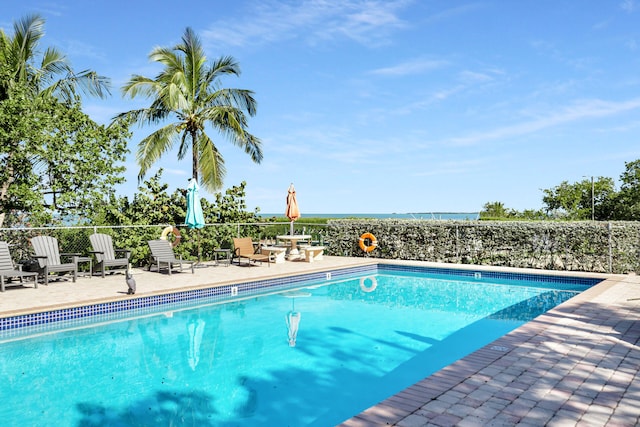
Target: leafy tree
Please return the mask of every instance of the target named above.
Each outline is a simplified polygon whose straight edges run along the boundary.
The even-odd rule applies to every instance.
[[[28,222],[34,225],[51,223],[55,217],[68,216],[86,216],[105,196],[114,191],[114,185],[122,181],[121,175],[124,169],[120,164],[125,160],[127,129],[119,126],[107,128],[94,122],[80,110],[80,104],[65,105],[51,97],[30,97],[26,95],[10,97],[0,102],[0,167],[0,225],[4,222],[6,213],[11,213],[7,226]],[[18,87],[14,86],[10,92],[17,96]]]
[[[36,225],[51,222],[56,215],[81,215],[91,210],[96,201],[112,190],[114,184],[122,180],[118,177],[124,169],[116,164],[124,159],[128,130],[122,126],[115,126],[109,129],[98,125],[82,113],[76,87],[89,93],[101,96],[105,94],[108,80],[91,71],[75,74],[65,57],[54,48],[47,48],[39,61],[37,57],[39,42],[44,34],[44,20],[35,14],[15,23],[13,36],[0,32],[0,225],[5,225],[6,214],[10,212],[9,225],[28,222]]]
[[[640,159],[634,161],[625,163],[625,172],[619,177],[622,183],[620,191],[616,195],[615,199],[611,204],[612,216],[619,220],[640,220]]]
[[[226,190],[224,194],[216,193],[215,203],[211,203],[205,198],[201,199],[206,224],[217,224],[197,230],[191,230],[183,226],[186,213],[186,189],[177,189],[171,194],[167,193],[168,185],[162,182],[162,168],[154,176],[144,181],[130,203],[127,197],[111,196],[108,202],[101,207],[92,218],[92,225],[99,226],[156,225],[169,224],[179,227],[182,236],[181,243],[175,250],[187,258],[200,258],[201,253],[205,258],[212,256],[214,248],[229,247],[232,238],[238,231],[236,223],[252,224],[260,220],[256,213],[246,211],[245,192],[246,183],[242,182],[239,186],[234,186]],[[137,228],[124,228],[117,233],[121,245],[135,249],[131,259],[137,266],[145,262],[148,256],[146,250],[147,240],[159,238],[159,229],[155,226],[141,231]],[[242,231],[244,235],[259,234],[258,227],[244,225]]]
[[[516,214],[517,218],[520,219],[533,221],[534,220],[545,220],[549,219],[548,215],[546,215],[542,210],[538,210],[526,209],[525,210]]]
[[[244,223],[257,222],[259,219],[259,210],[257,207],[254,212],[247,211],[247,206],[245,200],[245,192],[246,182],[242,181],[239,186],[234,186],[226,190],[225,194],[220,193],[216,193],[216,207],[211,213],[218,218],[213,218],[215,222],[224,223]]]
[[[256,103],[250,90],[223,88],[219,79],[226,75],[238,76],[241,72],[239,66],[232,57],[222,57],[209,65],[200,41],[191,28],[187,28],[180,43],[173,48],[155,48],[150,55],[150,59],[163,65],[164,69],[153,79],[134,74],[123,88],[123,93],[133,98],[139,95],[152,99],[149,107],[122,113],[115,120],[124,120],[141,124],[160,124],[170,117],[175,117],[176,121],[166,125],[153,132],[139,143],[136,156],[140,168],[139,179],[142,179],[151,166],[179,142],[178,159],[183,159],[191,148],[193,177],[199,180],[204,188],[211,191],[218,190],[222,185],[225,174],[224,160],[218,148],[205,129],[205,125],[210,125],[249,155],[254,162],[260,163],[263,157],[260,140],[248,132],[247,115],[254,116],[256,112]]]
[[[480,213],[480,220],[545,220],[549,217],[539,210],[525,210],[521,212],[514,209],[509,209],[501,202],[489,202],[484,205],[483,209]]]
[[[543,202],[546,206],[546,211],[560,217],[573,220],[584,220],[591,219],[593,213],[595,220],[604,220],[611,219],[611,201],[615,194],[615,187],[613,179],[605,177],[599,177],[592,182],[589,178],[572,184],[565,180],[559,185],[550,189],[543,190]]]
[[[502,202],[496,202],[488,202],[483,206],[483,210],[480,213],[480,219],[490,219],[505,218],[509,216],[507,210]]]

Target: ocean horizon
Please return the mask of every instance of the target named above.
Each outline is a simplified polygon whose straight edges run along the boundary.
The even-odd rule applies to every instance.
[[[407,219],[430,220],[478,220],[480,212],[425,212],[423,213],[305,213],[304,212],[298,222],[304,222],[304,218],[330,218],[334,219],[355,218],[386,219]],[[285,217],[285,213],[259,213],[259,216],[263,218],[281,217]]]

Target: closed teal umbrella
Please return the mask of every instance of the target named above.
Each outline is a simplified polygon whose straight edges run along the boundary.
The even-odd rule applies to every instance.
[[[202,210],[201,202],[199,194],[199,186],[196,179],[192,178],[187,189],[187,193],[186,197],[187,201],[187,209],[185,223],[189,229],[199,229],[205,227],[205,222]],[[196,237],[198,246],[198,263],[200,262],[201,256],[199,233]]]
[[[192,178],[187,189],[187,210],[185,223],[187,227],[199,229],[205,227],[205,222],[202,210],[201,201],[199,195],[199,186],[195,178]]]

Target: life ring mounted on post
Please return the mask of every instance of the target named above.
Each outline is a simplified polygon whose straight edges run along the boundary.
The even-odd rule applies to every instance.
[[[377,246],[378,243],[376,237],[371,233],[368,232],[361,235],[359,239],[359,246],[364,252],[369,253],[373,251]]]
[[[180,231],[176,227],[172,226],[169,226],[164,228],[161,235],[161,239],[166,240],[168,240],[168,236],[170,233],[174,235],[174,239],[171,246],[175,247],[180,243],[181,239]]]

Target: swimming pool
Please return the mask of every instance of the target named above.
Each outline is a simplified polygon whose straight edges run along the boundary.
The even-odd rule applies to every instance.
[[[386,266],[331,272],[277,282],[240,284],[219,290],[217,294],[194,299],[187,295],[179,295],[176,301],[150,304],[124,311],[108,307],[98,316],[85,307],[90,316],[48,314],[55,322],[20,321],[23,327],[6,328],[1,335],[0,370],[2,378],[0,418],[19,425],[89,425],[334,425],[484,345],[597,282],[597,280]],[[72,327],[57,332],[61,325]],[[220,304],[234,294],[233,300]]]

